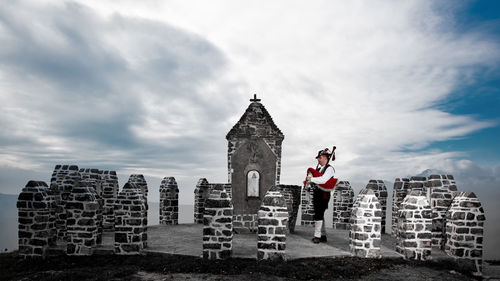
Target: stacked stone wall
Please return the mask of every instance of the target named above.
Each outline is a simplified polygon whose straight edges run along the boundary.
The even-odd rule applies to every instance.
[[[351,214],[354,198],[354,192],[350,185],[349,181],[339,181],[333,192],[333,229],[341,229],[348,230],[350,227],[350,220]]]
[[[65,178],[69,173],[76,172],[79,170],[77,165],[56,165],[52,174],[51,181],[51,186],[54,185],[61,186]]]
[[[257,254],[257,260],[279,259],[284,260],[285,258],[286,240],[286,234],[288,222],[288,213],[287,204],[285,199],[277,187],[271,187],[266,194],[263,200],[260,208],[258,212],[258,231]]]
[[[306,226],[314,226],[314,216],[313,197],[313,190],[309,191],[303,188],[302,187],[301,194],[301,225]]]
[[[127,183],[119,193],[115,205],[115,242],[114,242],[116,254],[139,254],[147,245],[147,222],[146,203],[140,187],[133,183]]]
[[[199,224],[204,224],[203,217],[205,205],[205,202],[209,195],[210,190],[210,186],[208,182],[205,178],[199,178],[198,182],[194,191],[194,223]]]
[[[373,190],[379,201],[381,208],[382,213],[381,222],[381,232],[383,235],[386,231],[386,226],[387,200],[388,192],[387,194],[387,189],[383,181],[384,180],[369,180],[369,182],[365,188],[365,189],[369,189]]]
[[[227,194],[223,185],[219,184],[213,187],[210,191],[209,197],[205,201],[204,213],[203,242],[203,257],[206,259],[225,259],[231,257],[232,253],[233,225],[232,226],[233,212],[233,208],[231,199]]]
[[[431,247],[432,235],[431,233],[433,213],[424,191],[416,190],[412,190],[405,198],[401,204],[398,213],[398,230],[396,250],[407,259],[426,260],[431,253]]]
[[[398,211],[402,202],[409,192],[410,190],[409,179],[405,178],[396,178],[394,184],[393,188],[392,207],[392,216],[391,235],[396,237],[398,230]]]
[[[288,229],[290,233],[294,233],[298,212],[300,206],[301,196],[301,187],[297,185],[283,185],[281,184],[276,186],[276,187],[281,193],[285,199],[287,205],[288,215]]]
[[[427,178],[422,176],[411,176],[409,184],[410,190],[417,190],[427,192],[427,190],[425,186],[425,184],[427,180]]]
[[[159,223],[167,225],[178,225],[178,203],[179,191],[177,183],[174,177],[164,177],[161,183],[160,188],[160,212]]]
[[[103,212],[103,229],[106,230],[110,230],[110,231],[114,229],[115,220],[114,209],[115,201],[118,195],[119,184],[117,175],[115,171],[110,171],[106,170],[102,172],[102,197],[104,201]]]
[[[56,204],[56,219],[55,221],[57,233],[57,241],[62,242],[66,242],[68,237],[67,236],[67,208],[66,204],[72,191],[78,184],[81,180],[81,175],[76,168],[65,174],[64,178],[60,184],[51,185],[51,189],[55,188],[53,192]]]
[[[98,232],[97,239],[97,244],[102,244],[102,237],[104,221],[104,207],[105,201],[103,197],[102,173],[99,169],[81,168],[79,171],[82,177],[82,181],[88,181],[99,205],[97,212],[97,228]]]
[[[453,200],[446,216],[446,241],[445,250],[447,254],[458,259],[468,266],[477,274],[481,274],[482,270],[483,241],[484,223],[485,219],[484,210],[479,200],[473,192],[460,192]]]
[[[87,180],[81,180],[73,188],[66,203],[66,208],[67,218],[66,222],[67,230],[67,240],[66,251],[67,255],[92,255],[94,249],[97,244],[98,236],[98,215],[100,206],[91,182]]]
[[[53,215],[54,202],[46,183],[42,181],[29,181],[20,193],[17,201],[19,229],[18,233],[19,253],[22,256],[39,256],[44,257],[48,248],[56,244],[55,235],[55,219]]]
[[[359,257],[376,258],[380,257],[381,233],[381,226],[382,210],[377,197],[372,189],[364,189],[359,194],[353,206],[351,214],[351,228],[349,234],[350,249],[352,254]]]
[[[430,175],[426,185],[430,194],[430,202],[433,213],[434,214],[432,224],[432,245],[437,248],[444,249],[445,241],[445,234],[446,214],[453,200],[453,198],[457,191],[456,185],[452,184],[448,178],[448,175]]]
[[[139,187],[146,201],[146,205],[147,204],[148,188],[147,183],[143,175],[141,174],[130,174],[128,182],[131,183],[132,183]]]

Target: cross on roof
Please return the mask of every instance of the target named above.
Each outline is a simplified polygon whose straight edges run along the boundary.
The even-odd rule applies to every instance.
[[[249,100],[252,102],[260,102],[261,100],[262,99],[257,99],[256,94],[254,94],[254,98]]]

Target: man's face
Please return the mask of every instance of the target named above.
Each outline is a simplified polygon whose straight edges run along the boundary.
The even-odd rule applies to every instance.
[[[328,160],[326,156],[322,155],[321,156],[317,158],[319,164],[322,166],[326,165],[327,161]]]

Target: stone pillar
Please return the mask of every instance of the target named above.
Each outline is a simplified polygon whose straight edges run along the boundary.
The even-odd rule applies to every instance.
[[[431,253],[431,246],[432,236],[431,232],[432,224],[432,211],[424,191],[412,190],[405,198],[398,211],[398,232],[396,250],[407,259],[426,260]]]
[[[160,212],[159,223],[167,225],[178,225],[178,202],[179,190],[176,181],[174,177],[164,177],[161,183],[160,188]]]
[[[387,198],[387,189],[383,181],[384,180],[370,180],[365,189],[369,189],[373,190],[379,201],[381,208],[382,213],[381,226],[381,233],[383,234],[387,231],[385,230],[386,226],[386,220]]]
[[[24,257],[31,256],[38,256],[45,257],[47,249],[51,246],[55,245],[55,229],[54,220],[51,216],[54,202],[49,193],[48,187],[46,183],[42,181],[29,181],[19,195],[17,203],[19,228],[18,234],[19,250],[19,254]]]
[[[394,184],[393,188],[392,207],[392,216],[391,235],[395,237],[397,236],[398,226],[398,211],[402,202],[409,192],[410,190],[409,183],[409,179],[405,178],[396,178]]]
[[[119,186],[118,179],[117,175],[115,171],[111,171],[105,170],[107,171],[102,171],[102,190],[103,194],[102,196],[104,201],[103,214],[103,229],[111,231],[114,229],[115,220],[114,209],[115,201],[117,198]]]
[[[115,251],[116,254],[128,255],[133,254],[138,254],[145,248],[147,241],[147,227],[146,206],[144,197],[140,187],[133,183],[130,182],[125,184],[122,190],[118,195],[115,205]]]
[[[288,229],[290,233],[294,233],[295,229],[296,222],[301,199],[301,187],[297,185],[283,185],[281,184],[276,186],[279,191],[281,192],[285,199],[287,205],[288,215]]]
[[[203,217],[205,205],[205,201],[208,196],[209,192],[209,185],[208,181],[204,178],[200,178],[198,182],[194,191],[195,196],[194,201],[194,223],[199,224],[203,224]]]
[[[427,178],[426,177],[416,176],[411,176],[409,184],[410,190],[418,190],[427,192],[426,191],[425,184],[427,180]]]
[[[484,223],[485,219],[484,210],[479,200],[473,192],[460,192],[453,200],[446,216],[446,243],[445,250],[447,254],[458,259],[471,269],[475,274],[480,275],[482,271],[483,239]]]
[[[372,189],[363,189],[359,194],[353,206],[351,214],[351,229],[349,233],[350,249],[352,254],[359,257],[376,258],[380,257],[381,233],[381,224],[382,210],[377,197]]]
[[[93,249],[97,245],[98,233],[98,215],[99,203],[95,196],[95,191],[92,186],[91,182],[87,180],[83,180],[78,182],[77,186],[73,187],[66,203],[67,223],[67,242],[66,251],[67,255],[92,255]]]
[[[148,188],[147,183],[143,175],[141,174],[131,174],[128,181],[129,183],[133,183],[139,187],[146,201],[146,206],[147,204]]]
[[[301,194],[301,225],[306,226],[310,226],[314,227],[314,217],[313,196],[313,191],[307,191],[303,188],[302,187]]]
[[[278,189],[274,186],[269,189],[264,198],[258,213],[258,232],[257,255],[258,260],[278,259],[285,260],[286,238],[286,232],[288,221],[288,212],[285,199]]]
[[[78,172],[78,170],[79,170],[77,165],[56,165],[52,174],[51,181],[51,186],[54,185],[61,186],[66,176],[67,175],[72,172]]]
[[[448,175],[430,175],[426,185],[430,194],[430,202],[433,213],[434,214],[432,224],[432,245],[437,248],[444,249],[445,241],[445,232],[446,214],[453,200],[454,195],[457,192],[456,185],[452,185],[448,179]]]
[[[233,225],[232,227],[233,209],[231,199],[227,194],[222,184],[218,184],[212,188],[208,197],[205,202],[204,212],[203,243],[203,257],[206,259],[225,259],[231,257],[232,253]]]
[[[97,244],[102,244],[102,238],[104,219],[103,215],[104,209],[104,204],[102,184],[102,173],[99,169],[81,168],[79,171],[82,177],[82,181],[88,181],[91,187],[95,197],[99,205],[99,207],[96,212],[97,216],[97,233],[98,231],[97,240]]]
[[[76,168],[70,169],[70,173],[65,173],[64,179],[58,184],[51,184],[50,188],[55,200],[55,216],[56,214],[55,222],[58,242],[66,242],[68,237],[67,236],[67,215],[66,204],[72,191],[78,184],[81,180],[81,175],[78,171],[77,166],[70,166]]]
[[[350,222],[351,212],[353,204],[354,198],[354,192],[350,185],[349,181],[339,181],[333,192],[333,229],[342,229],[346,230],[350,228]]]

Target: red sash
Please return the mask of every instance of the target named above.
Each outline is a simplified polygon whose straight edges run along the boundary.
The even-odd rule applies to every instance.
[[[319,186],[323,191],[327,191],[331,192],[334,188],[336,185],[338,181],[338,178],[333,178],[332,176],[327,182],[323,184],[319,184]],[[307,173],[311,173],[313,176],[314,177],[319,177],[323,175],[324,174],[320,172],[313,168],[308,168]]]

